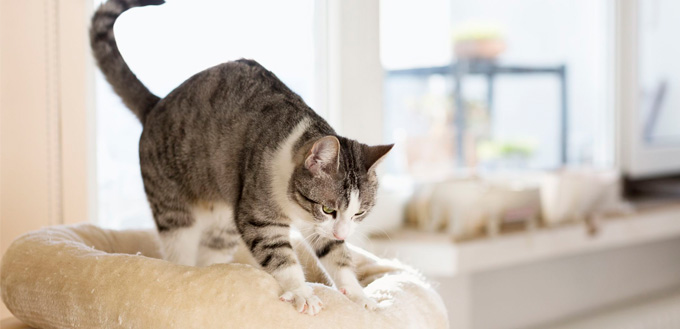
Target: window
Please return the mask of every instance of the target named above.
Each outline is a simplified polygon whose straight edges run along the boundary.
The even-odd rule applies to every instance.
[[[612,166],[614,155],[609,81],[610,65],[606,60],[611,48],[607,1],[473,0],[427,0],[423,1],[387,0],[381,2],[381,56],[385,74],[384,111],[387,139],[397,141],[399,157],[393,155],[392,172],[426,179],[446,176],[463,168],[484,172],[494,171],[552,169],[566,164],[579,165]]]
[[[214,65],[243,57],[255,59],[274,73],[313,107],[315,93],[314,0],[294,0],[290,1],[262,0],[230,2],[201,0],[188,2],[170,2],[160,6],[136,8],[127,12],[119,18],[114,28],[120,50],[129,66],[152,92],[162,98],[191,75]],[[153,221],[143,189],[138,158],[138,142],[142,127],[130,111],[126,109],[97,70],[96,85],[98,214],[99,225],[110,228],[154,227]]]
[[[622,44],[618,50],[621,58],[618,69],[620,107],[624,110],[620,119],[623,138],[620,143],[622,168],[630,179],[645,179],[668,175],[677,175],[680,170],[680,138],[678,134],[680,118],[678,85],[680,72],[674,62],[679,50],[666,40],[672,38],[678,26],[676,17],[680,10],[679,2],[659,0],[650,1],[624,2],[620,4],[621,16],[618,27]]]
[[[647,144],[680,146],[680,133],[678,129],[680,121],[680,94],[676,92],[680,76],[680,69],[675,61],[680,55],[680,49],[667,43],[680,26],[677,18],[680,13],[680,2],[665,0],[667,1],[645,1],[639,2],[640,9],[639,16],[639,67],[640,71],[639,78],[643,97],[641,105],[644,118],[640,121],[644,126],[644,139]]]

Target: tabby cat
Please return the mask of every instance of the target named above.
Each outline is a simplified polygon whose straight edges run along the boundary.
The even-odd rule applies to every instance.
[[[113,32],[114,22],[121,13],[132,7],[163,4],[163,0],[109,0],[98,8],[92,19],[90,35],[93,52],[100,68],[115,91],[144,125],[139,144],[141,170],[146,194],[157,226],[167,260],[183,265],[200,266],[229,262],[241,238],[263,270],[271,274],[283,288],[282,300],[289,301],[300,312],[313,315],[321,310],[322,304],[305,281],[303,270],[291,246],[289,234],[292,224],[304,235],[337,289],[367,309],[376,309],[376,303],[365,296],[353,270],[351,255],[344,241],[374,206],[377,188],[376,165],[394,145],[369,146],[337,135],[333,129],[272,73],[253,60],[243,59],[218,65],[194,75],[162,99],[152,94],[131,71],[119,53]]]

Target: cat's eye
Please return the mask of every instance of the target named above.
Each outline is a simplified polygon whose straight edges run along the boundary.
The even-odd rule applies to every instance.
[[[355,216],[360,216],[364,214],[365,212],[366,211],[361,211],[357,213],[356,212]]]
[[[335,213],[335,210],[324,205],[322,207],[323,212],[327,214],[331,215]]]

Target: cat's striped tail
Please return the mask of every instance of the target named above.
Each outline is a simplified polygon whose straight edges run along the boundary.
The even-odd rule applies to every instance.
[[[115,91],[122,99],[125,104],[138,118],[144,124],[146,114],[157,104],[160,99],[149,91],[130,69],[119,52],[113,31],[113,25],[118,16],[129,8],[150,5],[158,5],[163,4],[165,0],[108,0],[100,6],[92,17],[90,33],[90,40],[93,53],[99,67]]]

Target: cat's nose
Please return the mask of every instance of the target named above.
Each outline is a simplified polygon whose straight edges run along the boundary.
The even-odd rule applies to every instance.
[[[336,232],[335,232],[334,231],[333,236],[338,240],[343,240],[346,238],[344,237],[339,236]]]

